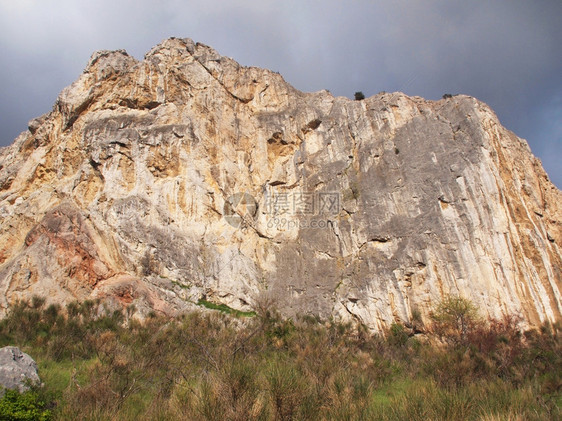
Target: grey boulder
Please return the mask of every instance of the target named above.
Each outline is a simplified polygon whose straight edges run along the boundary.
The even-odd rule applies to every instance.
[[[2,387],[0,394],[3,395],[5,389],[16,389],[21,393],[29,389],[30,384],[40,384],[40,379],[38,373],[38,368],[36,362],[27,354],[23,352],[18,348],[13,346],[7,346],[0,349],[0,386]]]

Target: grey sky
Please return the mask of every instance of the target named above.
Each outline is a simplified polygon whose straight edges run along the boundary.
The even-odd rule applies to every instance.
[[[95,1],[53,0],[0,0],[0,96],[0,146],[9,144],[26,127],[27,121],[50,110],[60,90],[78,77],[94,50],[123,48],[139,59],[153,46],[169,36],[188,37],[211,46],[244,65],[254,65],[278,71],[297,88],[304,91],[329,90],[334,94],[351,97],[359,89],[369,96],[382,91],[399,91],[438,100],[444,93],[465,93],[485,101],[494,109],[505,126],[527,140],[557,186],[562,186],[562,1],[533,0],[523,1],[383,0],[261,1],[99,0]]]

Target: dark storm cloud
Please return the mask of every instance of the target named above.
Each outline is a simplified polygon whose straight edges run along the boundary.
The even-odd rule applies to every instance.
[[[437,100],[444,93],[466,93],[487,102],[496,112],[505,126],[528,140],[534,153],[540,157],[554,182],[562,187],[562,55],[559,50],[562,39],[562,1],[434,1],[428,0],[274,1],[149,1],[145,0],[81,2],[69,1],[0,1],[0,52],[3,64],[0,68],[0,145],[8,144],[25,127],[28,120],[49,110],[61,89],[76,79],[94,50],[124,48],[138,58],[161,40],[170,36],[189,37],[214,47],[222,54],[233,57],[242,64],[266,67],[279,72],[293,85],[304,91],[328,89],[337,95],[351,96],[359,89],[369,96],[383,90],[397,91]]]

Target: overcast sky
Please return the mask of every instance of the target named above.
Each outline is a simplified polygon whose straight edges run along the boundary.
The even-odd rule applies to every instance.
[[[333,94],[351,97],[355,91],[362,91],[368,96],[384,91],[398,91],[437,100],[445,93],[462,93],[474,96],[490,105],[506,127],[527,140],[557,186],[562,188],[562,0],[499,1],[495,0],[387,0],[257,1],[103,0],[91,1],[57,0],[0,0],[0,146],[9,144],[27,125],[27,121],[50,110],[59,92],[79,76],[93,51],[103,49],[124,49],[139,59],[153,46],[171,36],[188,37],[211,46],[242,64],[268,68],[281,73],[286,80],[302,91],[330,90]]]

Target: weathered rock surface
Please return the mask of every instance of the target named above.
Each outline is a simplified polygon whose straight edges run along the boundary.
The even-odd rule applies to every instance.
[[[501,126],[491,108],[473,98],[460,95],[434,102],[398,93],[382,94],[357,102],[326,92],[302,93],[268,70],[241,66],[204,45],[172,38],[157,46],[141,62],[121,51],[95,53],[80,78],[61,93],[52,111],[32,122],[10,147],[0,150],[0,304],[4,312],[12,301],[38,294],[56,302],[101,297],[116,305],[134,304],[140,313],[154,309],[172,314],[190,307],[202,297],[246,310],[263,296],[273,297],[284,314],[309,313],[362,322],[376,330],[397,320],[408,322],[415,308],[425,317],[433,304],[446,292],[470,297],[485,315],[520,314],[530,324],[561,318],[562,198],[525,142]],[[257,203],[239,202],[239,191],[252,195]]]
[[[21,393],[29,389],[29,384],[39,384],[40,380],[38,373],[38,368],[36,362],[27,354],[22,352],[19,348],[11,346],[7,346],[0,349],[0,393],[3,394],[3,389],[16,389]]]

